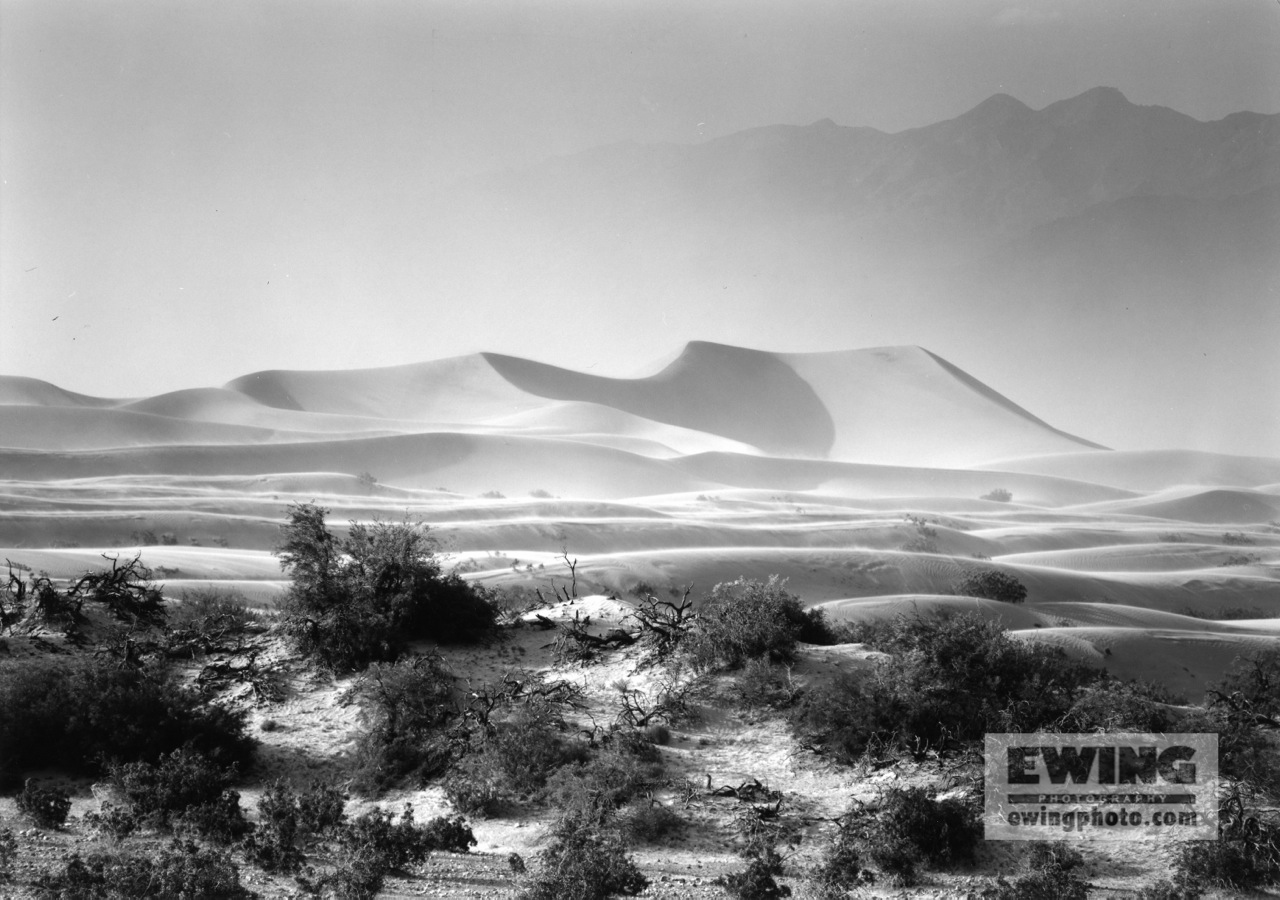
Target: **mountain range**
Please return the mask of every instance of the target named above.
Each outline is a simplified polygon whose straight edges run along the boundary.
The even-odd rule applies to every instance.
[[[1027,401],[1063,427],[1092,434],[1106,444],[1133,443],[1135,433],[1158,446],[1233,446],[1280,453],[1280,422],[1256,409],[1280,407],[1280,253],[1280,116],[1242,112],[1206,123],[1166,108],[1134,105],[1114,88],[1098,88],[1037,110],[1000,94],[955,119],[893,134],[821,121],[807,126],[765,126],[692,145],[619,143],[473,181],[424,200],[411,234],[383,237],[404,247],[421,279],[424,312],[466,303],[487,311],[498,334],[506,328],[496,302],[528,319],[563,315],[565,336],[597,335],[633,357],[674,330],[747,346],[778,346],[777,336],[807,350],[904,343],[924,345],[990,382],[1017,385]],[[1174,417],[1155,414],[1155,404],[1191,411]]]

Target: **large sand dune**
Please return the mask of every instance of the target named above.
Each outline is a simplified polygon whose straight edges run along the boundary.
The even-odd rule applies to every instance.
[[[495,588],[553,593],[577,583],[580,593],[691,592],[698,599],[719,582],[782,575],[794,593],[840,622],[967,612],[998,620],[1023,639],[1050,642],[1127,677],[1161,678],[1190,695],[1205,689],[1237,655],[1280,638],[1280,460],[1199,453],[1110,451],[1053,427],[923,348],[905,347],[813,354],[777,354],[695,342],[645,378],[604,378],[514,357],[480,354],[414,365],[340,372],[269,371],[210,386],[127,400],[85,397],[33,379],[0,378],[0,559],[63,579],[105,564],[106,557],[139,554],[171,597],[202,587],[238,590],[264,606],[278,602],[288,585],[272,552],[288,504],[314,501],[330,509],[334,529],[351,520],[416,518],[428,524],[451,566]],[[993,568],[1025,584],[1028,600],[1016,606],[955,594],[964,575]]]

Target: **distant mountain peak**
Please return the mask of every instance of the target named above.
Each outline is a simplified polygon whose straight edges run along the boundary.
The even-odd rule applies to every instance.
[[[967,115],[974,118],[991,121],[997,121],[1006,119],[1012,116],[1028,113],[1032,111],[1028,106],[1013,96],[1003,93],[999,93],[990,97],[971,110]]]

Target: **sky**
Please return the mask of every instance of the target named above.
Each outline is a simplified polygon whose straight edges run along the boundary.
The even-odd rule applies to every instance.
[[[1280,2],[1257,0],[768,0],[434,2],[430,0],[218,0],[0,0],[0,373],[31,376],[98,396],[136,396],[214,384],[266,368],[326,369],[398,364],[490,349],[613,375],[635,370],[695,339],[726,340],[786,351],[916,342],[908,332],[824,337],[813,326],[790,332],[765,315],[729,330],[671,309],[632,310],[620,327],[575,315],[576,298],[525,306],[517,295],[441,296],[414,262],[414,239],[436,190],[468,178],[620,141],[695,143],[756,126],[831,120],[894,132],[950,118],[1003,91],[1036,108],[1100,85],[1116,86],[1134,103],[1168,106],[1206,121],[1240,110],[1280,112]],[[1025,404],[1051,423],[1088,432],[1087,423],[1054,421],[1054,409]],[[1215,449],[1279,453],[1247,442]],[[1151,439],[1140,433],[1119,436],[1126,447]],[[1017,384],[992,385],[1021,402]],[[1162,438],[1178,434],[1172,408]],[[1027,379],[1045,363],[1028,356]]]

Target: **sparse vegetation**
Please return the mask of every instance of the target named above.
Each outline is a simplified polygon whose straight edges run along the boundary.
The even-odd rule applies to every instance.
[[[986,731],[1032,731],[1057,721],[1071,709],[1083,687],[1095,681],[1101,673],[1069,658],[1062,650],[1019,642],[1009,638],[998,623],[990,623],[973,614],[948,617],[901,617],[858,635],[873,648],[893,655],[865,674],[845,674],[807,692],[790,715],[791,725],[806,746],[847,762],[853,762],[869,749],[905,750],[919,755],[928,749],[979,740]]]
[[[38,827],[44,829],[59,829],[64,825],[71,809],[71,800],[66,791],[56,787],[50,788],[43,788],[33,785],[29,779],[16,800],[16,807],[21,814]]]
[[[1228,531],[1223,533],[1221,539],[1221,543],[1230,546],[1250,546],[1257,543],[1253,538],[1241,531],[1233,532]]]
[[[1005,503],[1010,502],[1013,496],[1011,492],[1004,488],[996,488],[982,495],[980,499]]]
[[[804,610],[798,597],[788,592],[782,579],[773,575],[767,582],[740,580],[716,585],[707,601],[699,611],[696,626],[681,643],[695,667],[703,670],[738,669],[749,660],[767,657],[771,662],[793,662],[799,642],[826,644],[835,642],[821,610]]]
[[[1039,842],[1032,845],[1026,872],[1011,882],[1002,877],[998,879],[996,889],[989,894],[995,900],[1080,900],[1086,900],[1089,887],[1073,873],[1084,863],[1081,854],[1063,843],[1047,843]]]
[[[1015,577],[1001,571],[989,569],[968,574],[952,585],[951,592],[957,595],[983,598],[1007,603],[1016,604],[1024,602],[1027,596],[1027,588]]]
[[[460,715],[455,695],[455,680],[438,657],[416,657],[393,663],[376,663],[363,674],[355,689],[362,702],[363,730],[357,742],[353,789],[362,793],[378,793],[397,783],[409,781],[419,784],[445,772],[463,750],[454,728]]]
[[[538,865],[527,886],[519,896],[520,900],[600,900],[617,895],[638,895],[648,886],[648,881],[628,855],[617,835],[602,831],[590,824],[569,816],[562,819],[555,830],[551,844],[538,854]]]
[[[176,898],[201,898],[205,900],[248,900],[256,895],[241,886],[239,871],[227,853],[202,848],[193,843],[175,841],[172,845],[147,855],[119,851],[90,853],[87,858],[75,853],[59,872],[45,876],[39,886],[39,896],[44,900],[172,900]]]
[[[938,799],[923,787],[890,789],[877,808],[857,808],[849,814],[847,827],[858,845],[877,869],[897,885],[906,886],[916,883],[920,868],[945,868],[971,860],[982,835],[982,828],[975,811],[957,799]]]

